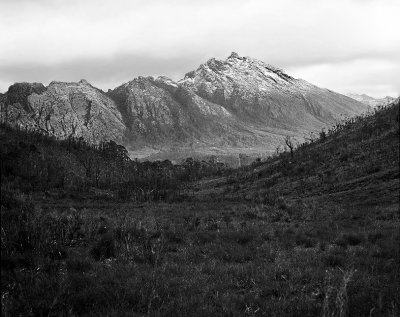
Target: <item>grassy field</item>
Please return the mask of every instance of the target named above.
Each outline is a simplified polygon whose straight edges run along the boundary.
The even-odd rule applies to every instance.
[[[2,316],[24,315],[47,316],[77,315],[142,316],[279,316],[396,316],[399,312],[399,225],[398,205],[354,209],[340,208],[336,205],[276,205],[200,202],[173,204],[143,204],[117,203],[103,200],[50,199],[3,191],[2,234]]]

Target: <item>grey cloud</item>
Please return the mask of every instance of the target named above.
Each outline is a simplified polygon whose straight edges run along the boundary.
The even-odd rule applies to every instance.
[[[114,87],[139,76],[148,76],[165,75],[177,80],[183,77],[185,73],[197,67],[201,56],[181,56],[160,58],[143,55],[117,55],[110,59],[106,58],[82,59],[70,61],[52,66],[34,63],[9,66],[4,66],[0,68],[0,76],[3,80],[7,79],[9,82],[8,86],[0,87],[0,90],[5,91],[11,83],[23,81],[48,83],[53,80],[66,81],[77,81],[83,78],[103,89],[115,88]]]
[[[313,78],[315,84],[334,89],[344,80],[335,75],[335,66],[340,66],[343,76],[350,77],[371,91],[380,87],[398,85],[394,75],[395,69],[377,69],[366,73],[352,65],[358,60],[385,61],[399,67],[400,45],[397,29],[399,24],[393,17],[399,5],[395,0],[338,0],[333,2],[329,0],[283,1],[198,0],[194,1],[172,0],[167,2],[163,0],[142,1],[120,0],[107,1],[101,0],[35,0],[0,0],[0,30],[3,45],[0,51],[0,91],[6,90],[10,84],[19,81],[35,81],[47,83],[53,80],[74,81],[84,78],[103,89],[111,88],[140,75],[166,75],[176,80],[211,57],[222,59],[235,50],[241,55],[254,57],[289,71],[297,68],[296,76],[305,79],[316,66],[324,64],[332,66],[328,72],[319,71]]]

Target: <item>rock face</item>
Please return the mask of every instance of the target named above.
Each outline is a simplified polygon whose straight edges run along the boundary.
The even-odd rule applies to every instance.
[[[169,88],[173,91],[176,87],[172,85],[167,81],[158,80],[159,84],[151,77],[139,77],[113,90],[108,92],[108,96],[116,102],[118,109],[122,115],[124,123],[130,132],[130,136],[132,140],[140,142],[149,142],[156,143],[172,137],[178,138],[183,137],[181,129],[180,129],[187,119],[182,111],[181,106],[171,95]]]
[[[395,98],[389,96],[383,97],[385,98],[378,99],[371,97],[365,94],[360,94],[362,95],[356,94],[347,94],[347,96],[373,108],[381,106],[386,106],[390,104],[395,101]]]
[[[369,110],[367,106],[355,100],[328,90],[319,88],[303,80],[293,78],[277,68],[258,60],[232,53],[225,61],[212,59],[201,65],[197,70],[187,73],[183,79],[177,82],[163,76],[157,78],[149,77],[140,77],[105,93],[82,80],[78,83],[67,83],[53,82],[47,87],[40,84],[16,84],[10,87],[7,93],[0,96],[2,121],[41,130],[61,138],[72,136],[84,138],[90,142],[99,142],[108,138],[124,144],[133,151],[140,151],[144,148],[151,148],[156,152],[163,153],[162,158],[170,158],[169,153],[188,150],[203,154],[265,153],[274,151],[286,135],[294,136],[300,139],[310,132],[316,132],[331,125],[344,116],[353,116]]]
[[[155,79],[151,77],[140,77],[107,93],[107,95],[115,101],[122,115],[125,124],[130,132],[131,143],[145,145],[155,145],[162,146],[164,150],[174,144],[180,146],[192,148],[194,144],[198,147],[207,147],[213,145],[220,146],[229,143],[229,139],[238,139],[245,137],[243,133],[247,128],[228,111],[221,105],[209,101],[196,94],[192,89],[165,77],[159,77]]]
[[[122,142],[126,131],[121,115],[114,102],[101,91],[95,88],[82,79],[79,83],[52,82],[48,87],[38,84],[29,84],[25,83],[12,85],[6,95],[5,100],[2,104],[1,116],[3,121],[42,131],[60,138],[77,137],[82,137],[89,142],[95,143],[111,139]]]

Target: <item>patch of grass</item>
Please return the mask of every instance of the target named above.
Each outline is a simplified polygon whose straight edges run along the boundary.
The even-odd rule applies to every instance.
[[[28,315],[32,312],[37,315],[172,315],[176,316],[217,315],[261,315],[272,314],[322,316],[325,300],[329,303],[329,312],[337,315],[343,306],[351,316],[365,316],[373,308],[382,315],[389,315],[398,310],[395,282],[398,278],[397,223],[375,220],[368,222],[364,219],[336,218],[339,212],[327,216],[322,220],[307,221],[293,217],[289,223],[284,220],[276,221],[270,218],[264,205],[247,207],[227,204],[151,204],[138,208],[134,205],[109,205],[71,209],[67,202],[63,206],[38,209],[26,196],[19,202],[11,203],[2,209],[2,253],[3,315]],[[343,274],[353,269],[357,271],[346,285],[346,305],[336,305],[337,294],[343,291]],[[243,217],[247,210],[259,214],[261,209],[267,214],[262,217]],[[329,300],[324,299],[329,284],[333,294]],[[326,283],[326,270],[333,272],[330,284]],[[48,254],[63,249],[63,257]],[[366,309],[362,307],[363,300],[370,304]],[[39,212],[30,212],[29,206]],[[196,216],[187,215],[195,210]]]

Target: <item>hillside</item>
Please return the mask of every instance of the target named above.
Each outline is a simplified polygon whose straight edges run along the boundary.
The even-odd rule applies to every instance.
[[[389,106],[372,114],[356,117],[336,126],[327,132],[322,132],[318,138],[297,146],[291,155],[288,148],[280,155],[238,170],[230,176],[198,183],[193,189],[198,197],[208,197],[210,192],[216,193],[224,199],[242,200],[260,203],[273,203],[283,199],[290,204],[300,199],[309,203],[344,205],[388,205],[398,203],[400,186],[399,181],[399,98]],[[282,145],[286,142],[282,139]]]
[[[11,86],[7,92],[0,96],[1,121],[43,131],[61,138],[80,137],[91,143],[99,143],[106,140],[112,140],[127,146],[131,157],[167,158],[173,159],[191,156],[236,156],[241,153],[256,156],[271,155],[279,144],[282,136],[290,135],[300,141],[311,132],[317,132],[334,124],[339,120],[366,112],[369,107],[343,95],[319,88],[303,80],[294,78],[277,68],[255,59],[233,53],[225,60],[211,59],[186,75],[184,79],[176,82],[166,77],[139,77],[105,93],[83,80],[77,83],[51,82],[47,88],[41,84],[18,83]]]

